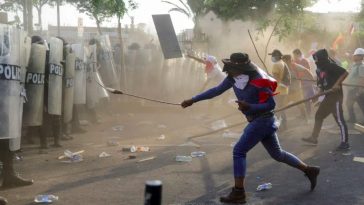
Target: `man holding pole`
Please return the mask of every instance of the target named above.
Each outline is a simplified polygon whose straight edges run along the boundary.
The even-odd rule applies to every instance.
[[[340,128],[341,134],[341,144],[335,149],[338,151],[347,151],[350,147],[348,141],[348,129],[343,115],[343,111],[342,107],[343,99],[342,83],[348,75],[348,72],[343,68],[339,66],[330,58],[326,49],[321,49],[316,52],[313,57],[317,66],[317,83],[321,92],[332,90],[333,91],[324,96],[315,115],[315,123],[313,131],[311,136],[307,138],[302,138],[303,141],[316,145],[318,142],[318,138],[324,119],[330,114],[332,114]]]
[[[236,144],[233,151],[233,162],[235,185],[229,195],[219,198],[222,203],[246,203],[246,198],[244,186],[246,171],[246,156],[249,150],[253,148],[257,143],[261,142],[271,156],[276,160],[287,164],[304,172],[311,184],[311,190],[315,189],[318,174],[320,170],[319,167],[313,167],[309,166],[292,154],[281,149],[278,138],[276,134],[277,127],[273,111],[275,107],[275,102],[273,98],[274,93],[277,87],[277,82],[249,60],[248,54],[242,53],[232,53],[229,59],[223,59],[224,66],[223,71],[227,73],[228,75],[221,84],[202,93],[188,100],[183,101],[180,105],[184,108],[188,107],[197,102],[213,98],[221,94],[232,87],[238,100],[239,109],[246,117],[249,122],[240,139]]]

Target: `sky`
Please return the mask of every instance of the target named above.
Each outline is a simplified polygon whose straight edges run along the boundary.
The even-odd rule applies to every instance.
[[[133,16],[136,24],[141,23],[147,23],[147,29],[154,34],[154,26],[151,15],[154,14],[167,14],[171,6],[158,0],[135,0],[139,5],[138,9],[130,12],[123,18],[122,24],[130,24],[130,17]],[[325,13],[330,12],[360,12],[360,4],[361,0],[319,0],[318,3],[306,9],[315,12]],[[95,26],[95,21],[85,15],[78,12],[77,9],[70,5],[65,5],[61,7],[61,26],[77,26],[77,20],[79,17],[83,18],[83,22],[84,26]],[[192,20],[187,18],[186,16],[176,12],[171,12],[171,16],[173,24],[177,33],[185,29],[193,28],[193,24]],[[43,10],[43,28],[46,29],[48,24],[53,25],[57,25],[56,8],[46,6]],[[103,26],[112,27],[117,27],[117,22],[115,18],[104,23]],[[35,24],[37,21],[37,13],[35,9],[33,13]],[[169,0],[172,1],[179,2],[176,0]]]

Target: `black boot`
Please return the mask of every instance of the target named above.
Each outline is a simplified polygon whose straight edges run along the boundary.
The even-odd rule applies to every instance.
[[[308,166],[306,170],[304,171],[305,175],[309,180],[311,184],[311,191],[313,191],[315,189],[317,181],[317,176],[319,175],[320,171],[320,167],[314,166],[312,166],[314,167]]]
[[[0,196],[0,205],[7,205],[8,203],[7,199],[3,197]]]
[[[8,151],[6,155],[3,159],[3,180],[2,187],[3,189],[24,186],[32,185],[33,184],[33,180],[27,180],[22,178],[16,173],[15,172],[13,168],[13,163],[12,152]]]
[[[230,191],[229,195],[222,197],[220,197],[220,202],[225,203],[246,204],[246,197],[245,190],[243,189],[238,189],[234,187],[233,186],[231,193]]]

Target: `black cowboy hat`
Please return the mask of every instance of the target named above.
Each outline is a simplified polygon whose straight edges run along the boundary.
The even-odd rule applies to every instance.
[[[223,59],[222,61],[224,64],[223,72],[224,70],[224,72],[231,69],[235,69],[243,71],[256,71],[255,67],[251,62],[249,58],[249,55],[245,53],[233,53],[230,55],[230,59]]]
[[[281,51],[277,49],[274,49],[271,54],[270,52],[268,55],[271,55],[277,57],[282,57],[283,55]]]

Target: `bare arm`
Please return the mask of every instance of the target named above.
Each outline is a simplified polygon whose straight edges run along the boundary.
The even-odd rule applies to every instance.
[[[202,59],[191,55],[187,54],[187,58],[188,57],[194,60],[195,60],[200,63],[205,64],[205,61]]]
[[[348,73],[346,70],[338,79],[332,88],[333,89],[339,89],[342,83],[348,75]]]

